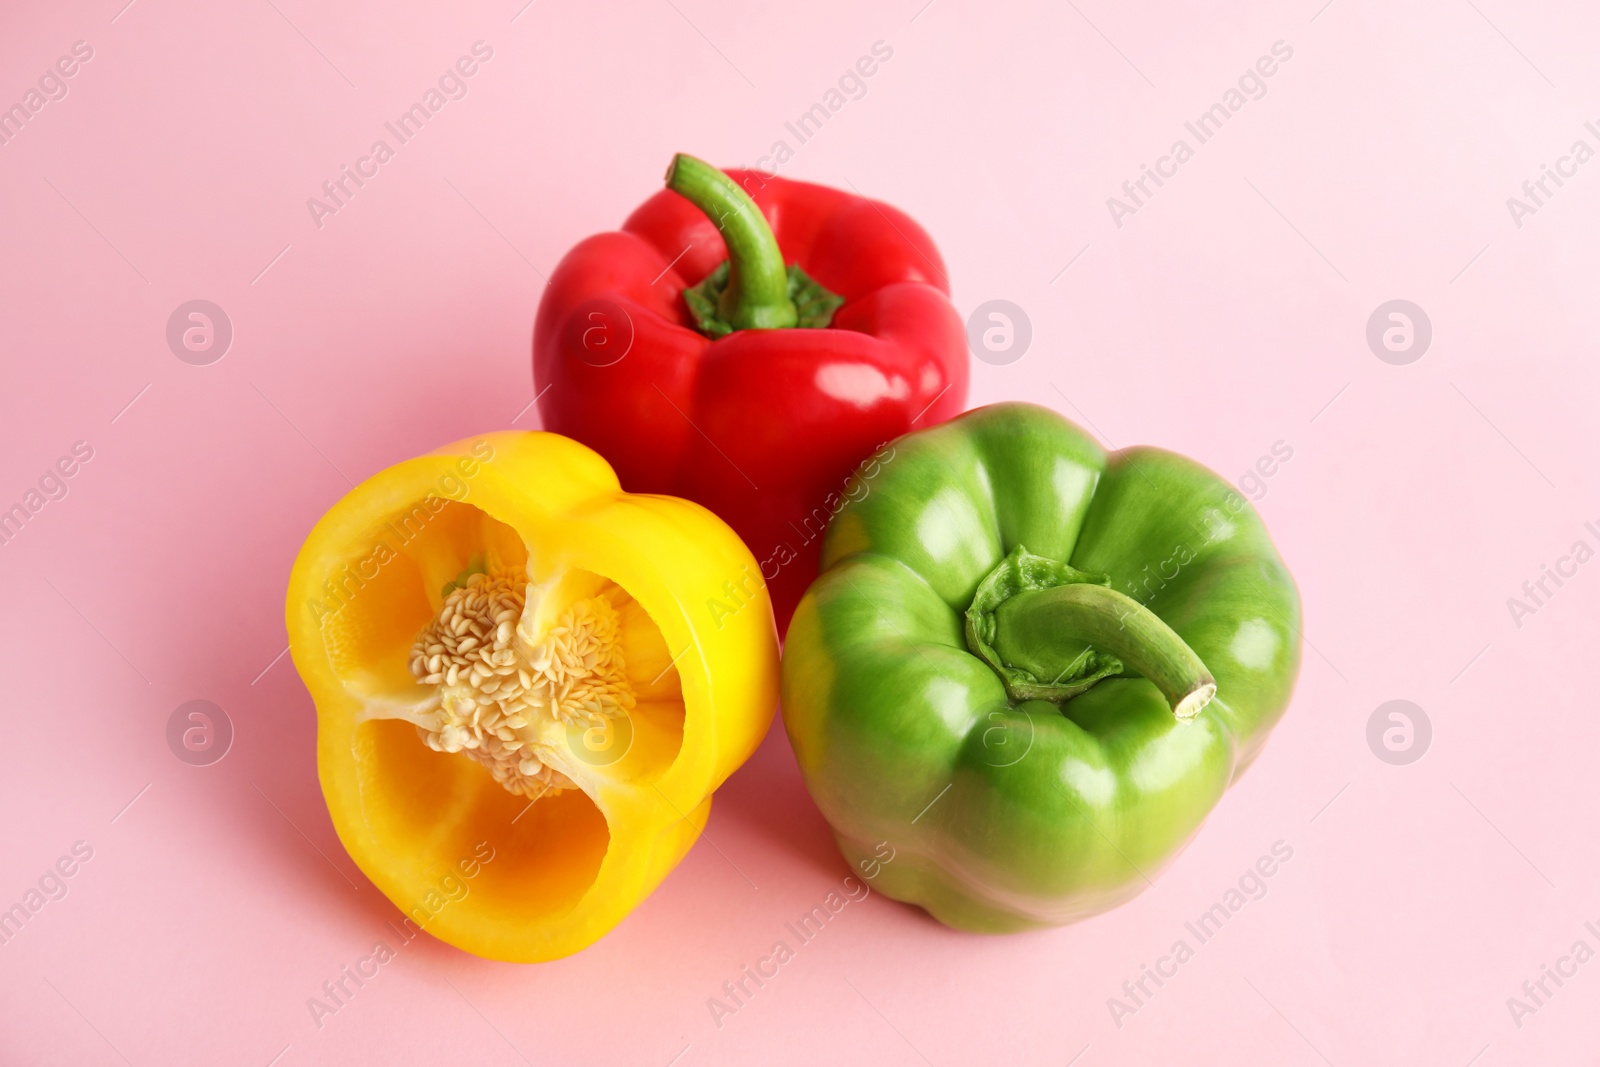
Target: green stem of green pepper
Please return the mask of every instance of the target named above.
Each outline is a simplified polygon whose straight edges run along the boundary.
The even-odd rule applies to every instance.
[[[1125,666],[1156,685],[1181,721],[1194,718],[1217,693],[1216,682],[1201,660],[1176,632],[1140,602],[1102,585],[1078,583],[1019,593],[1005,600],[995,611],[995,646],[1006,660],[1048,661],[1053,647],[1063,636],[1085,641],[1120,658]]]
[[[799,314],[790,296],[786,266],[774,233],[754,201],[726,174],[700,159],[681,153],[676,155],[665,176],[666,186],[684,196],[707,215],[720,230],[729,253],[730,279],[717,307],[722,318],[735,329],[770,329],[795,327]]]

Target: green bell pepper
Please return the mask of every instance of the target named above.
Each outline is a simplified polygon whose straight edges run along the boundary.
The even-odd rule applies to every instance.
[[[782,662],[782,715],[805,780],[850,864],[869,863],[884,840],[897,850],[873,886],[960,929],[995,932],[1063,924],[1101,912],[1136,895],[1192,837],[1223,793],[1258,754],[1289,701],[1300,658],[1298,592],[1256,513],[1221,477],[1182,456],[1149,447],[1107,453],[1072,423],[1042,407],[1010,402],[977,409],[940,426],[900,438],[861,468],[824,538],[822,571],[804,596],[789,630]]]

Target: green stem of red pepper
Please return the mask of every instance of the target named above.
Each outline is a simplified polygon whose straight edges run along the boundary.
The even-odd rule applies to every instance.
[[[1006,599],[995,611],[994,649],[1006,663],[1029,663],[1038,668],[1062,657],[1058,651],[1066,638],[1074,648],[1081,642],[1114,655],[1128,669],[1152,682],[1162,692],[1179,720],[1192,719],[1217,694],[1216,682],[1201,660],[1182,638],[1154,613],[1134,599],[1100,584],[1082,582],[1020,592]],[[1063,661],[1063,672],[1072,665]]]
[[[666,174],[666,185],[702,210],[720,230],[728,250],[731,275],[717,307],[721,317],[734,329],[771,329],[795,327],[798,319],[797,308],[789,293],[789,279],[781,251],[772,230],[754,201],[726,174],[702,160],[682,153],[676,155]]]

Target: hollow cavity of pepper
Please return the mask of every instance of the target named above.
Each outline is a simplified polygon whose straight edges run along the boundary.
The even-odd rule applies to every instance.
[[[435,751],[465,754],[483,764],[506,790],[532,799],[575,786],[549,745],[549,725],[603,730],[633,709],[637,698],[626,676],[616,609],[605,596],[581,597],[565,607],[550,626],[541,627],[541,598],[557,594],[560,581],[541,588],[521,581],[518,575],[475,573],[447,594],[436,617],[422,630],[411,650],[410,671],[420,684],[436,687],[436,699],[417,712],[417,729],[424,742]]]
[[[446,823],[472,824],[465,811],[499,809],[495,795],[510,803],[508,821],[537,799],[582,823],[583,796],[598,804],[608,788],[641,788],[670,769],[682,748],[685,718],[681,678],[658,624],[626,588],[598,572],[540,561],[520,532],[469,503],[449,502],[432,510],[426,523],[407,520],[422,507],[403,510],[353,540],[350,589],[319,621],[330,665],[360,706],[351,743],[364,793],[388,800],[375,808],[399,818],[395,833],[435,833]],[[515,823],[519,831],[535,824],[532,812]]]

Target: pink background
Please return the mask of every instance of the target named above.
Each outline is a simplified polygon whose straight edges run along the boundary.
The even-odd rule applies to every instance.
[[[79,840],[94,856],[0,953],[0,1057],[6,1064],[615,1063],[1079,1063],[1567,1064],[1595,1054],[1600,962],[1588,963],[1518,1027],[1505,1002],[1600,922],[1592,663],[1600,564],[1591,562],[1518,628],[1505,602],[1600,520],[1594,472],[1600,161],[1591,162],[1518,228],[1504,202],[1600,118],[1599,19],[1580,5],[1461,0],[1142,4],[807,3],[758,11],[730,0],[318,4],[303,0],[103,0],[8,8],[0,20],[0,105],[16,101],[80,39],[95,55],[0,153],[4,203],[0,508],[16,503],[80,439],[94,456],[1,553],[7,741],[0,749],[0,908],[16,902]],[[681,149],[727,165],[756,163],[780,137],[798,149],[782,174],[858,189],[911,212],[941,244],[962,315],[997,297],[1026,309],[1034,340],[1009,366],[974,362],[973,402],[1035,398],[1092,427],[1108,444],[1160,443],[1238,478],[1280,441],[1294,450],[1258,503],[1302,588],[1307,645],[1297,698],[1264,755],[1153,889],[1114,913],[1054,932],[991,939],[954,933],[881,896],[850,906],[737,1015],[714,1025],[706,1003],[848,874],[801,784],[781,728],[720,794],[706,836],[660,890],[597,946],[549,966],[496,965],[419,938],[318,1029],[305,1001],[392,932],[394,912],[338,847],[314,777],[314,708],[286,657],[281,602],[299,540],[354,479],[444,442],[485,430],[535,426],[528,348],[543,276],[581,236],[619,224]],[[320,230],[304,204],[480,38],[495,54],[448,105]],[[1281,39],[1294,56],[1137,214],[1114,226],[1105,202]],[[1106,1005],[1280,839],[1294,858],[1120,1028]],[[167,749],[167,716],[196,697],[224,707],[237,735],[221,763],[192,768]],[[164,340],[168,315],[195,297],[224,307],[236,337],[211,366],[180,363]],[[1425,309],[1435,337],[1420,361],[1390,366],[1367,348],[1368,315],[1396,297]],[[1424,758],[1394,767],[1368,749],[1367,718],[1391,698],[1418,703],[1434,727]],[[880,39],[894,56],[807,145],[784,130]]]

